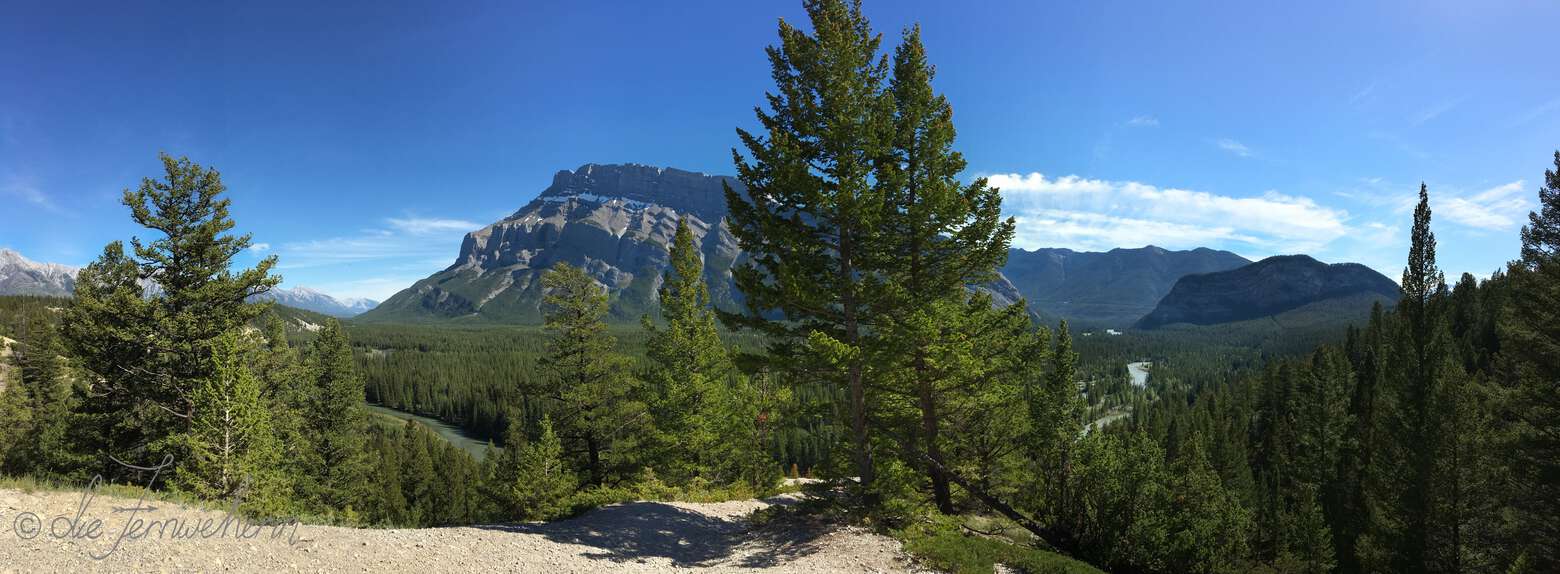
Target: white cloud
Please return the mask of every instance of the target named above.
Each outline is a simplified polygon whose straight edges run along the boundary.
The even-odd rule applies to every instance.
[[[253,254],[258,255],[271,249],[271,245],[268,243],[261,242],[252,244],[246,249]]]
[[[1132,118],[1125,123],[1126,126],[1131,127],[1156,127],[1160,125],[1160,123],[1158,119],[1152,116],[1145,115],[1141,115]]]
[[[283,243],[278,250],[280,269],[302,269],[367,262],[374,262],[376,268],[389,268],[433,272],[453,261],[465,233],[481,228],[482,224],[459,219],[408,217],[384,219],[388,228],[371,228],[359,230],[356,235],[332,237]]]
[[[459,232],[464,233],[483,227],[483,224],[457,219],[431,218],[408,217],[408,218],[388,218],[385,222],[398,231],[416,234],[426,234],[446,232]]]
[[[1438,202],[1432,193],[1431,203],[1433,214],[1442,215],[1454,223],[1484,231],[1498,231],[1514,229],[1530,209],[1524,193],[1524,182],[1519,180],[1485,190],[1471,196],[1455,196]]]
[[[1411,126],[1419,126],[1444,114],[1461,104],[1464,98],[1446,100],[1428,108],[1409,118]]]
[[[1050,179],[1038,173],[992,175],[987,179],[1002,190],[1005,209],[1020,220],[1018,247],[1058,247],[1095,250],[1151,244],[1169,248],[1219,247],[1248,252],[1287,253],[1316,251],[1349,232],[1347,211],[1323,207],[1311,199],[1269,191],[1255,197],[1235,197],[1196,191],[1159,187],[1138,182],[1120,182],[1068,176]]]
[[[36,187],[30,180],[14,176],[7,178],[3,185],[0,185],[0,194],[16,197],[24,202],[53,213],[63,214],[64,212],[49,196]]]
[[[1216,146],[1223,150],[1234,154],[1240,157],[1249,157],[1253,155],[1252,150],[1248,147],[1240,142],[1229,138],[1223,138],[1215,142]]]

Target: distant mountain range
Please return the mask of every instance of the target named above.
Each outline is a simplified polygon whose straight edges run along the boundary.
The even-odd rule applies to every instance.
[[[353,317],[372,309],[379,303],[371,299],[359,298],[340,299],[307,287],[297,287],[289,289],[274,289],[257,297],[258,299],[275,301],[279,304],[341,318]]]
[[[742,300],[730,272],[745,256],[726,227],[725,185],[741,191],[741,183],[730,177],[632,164],[586,164],[575,170],[558,171],[540,195],[506,218],[466,235],[453,264],[380,302],[362,299],[339,299],[305,287],[276,290],[261,297],[292,307],[367,322],[462,322],[541,323],[541,273],[560,261],[582,267],[609,290],[613,319],[632,322],[653,309],[678,219],[686,219],[701,250],[713,304],[724,309],[739,309]],[[1353,317],[1375,300],[1395,300],[1397,284],[1359,264],[1326,265],[1304,255],[1275,257],[1254,263],[1234,253],[1203,248],[1181,251],[1148,246],[1087,253],[1065,249],[1012,249],[996,280],[970,288],[990,293],[998,305],[1026,299],[1032,314],[1047,324],[1063,318],[1080,328],[1152,328],[1178,323],[1204,325],[1244,321],[1303,309],[1305,319],[1313,324],[1335,315]],[[0,294],[71,295],[77,268],[29,261],[12,250],[0,250]]]
[[[70,296],[74,291],[75,279],[80,268],[54,263],[41,263],[30,260],[13,250],[0,248],[0,295]]]
[[[632,321],[655,306],[655,293],[667,263],[666,245],[670,243],[679,217],[686,217],[701,247],[713,302],[721,308],[735,309],[741,300],[729,273],[744,255],[724,225],[726,214],[723,184],[741,190],[741,184],[731,177],[638,165],[586,164],[573,171],[560,171],[538,197],[508,217],[467,235],[453,264],[387,299],[381,306],[359,317],[359,321],[414,322],[454,320],[540,323],[540,273],[560,261],[583,267],[609,290],[613,316]],[[1013,250],[996,281],[973,287],[990,293],[999,305],[1029,298],[1031,311],[1048,323],[1063,317],[1087,325],[1126,327],[1150,311],[1180,277],[1188,274],[1227,270],[1250,262],[1232,253],[1207,249],[1170,251],[1153,246],[1100,253],[1076,252],[1067,249]]]
[[[1201,248],[1185,251],[1172,251],[1153,246],[1133,249],[1118,248],[1105,252],[1080,252],[1064,249],[1011,250],[1006,264],[1000,271],[1019,291],[1036,311],[1068,320],[1075,325],[1124,328],[1150,312],[1180,278],[1188,275],[1230,270],[1249,264],[1249,260],[1230,252]]]
[[[1325,264],[1305,255],[1274,256],[1233,270],[1187,276],[1180,279],[1154,309],[1137,323],[1138,328],[1151,328],[1180,323],[1200,325],[1220,324],[1272,316],[1308,306],[1317,307],[1329,302],[1336,312],[1357,314],[1378,300],[1389,305],[1399,296],[1399,286],[1387,277],[1363,265],[1353,263]]]
[[[10,249],[0,249],[0,295],[29,295],[67,297],[73,297],[76,277],[81,268],[61,264],[35,262]],[[305,286],[289,289],[276,289],[257,297],[264,300],[274,300],[281,304],[337,317],[351,317],[373,308],[378,302],[367,299],[338,299]],[[148,289],[149,294],[156,292],[155,285]]]

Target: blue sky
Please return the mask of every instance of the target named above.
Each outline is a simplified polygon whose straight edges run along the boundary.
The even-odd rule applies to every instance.
[[[155,155],[162,150],[219,168],[230,189],[239,228],[279,258],[286,282],[345,296],[383,297],[453,262],[462,234],[517,210],[548,184],[552,173],[588,162],[634,162],[729,174],[735,126],[753,126],[751,111],[771,84],[762,49],[774,41],[777,18],[802,21],[800,2],[219,2],[0,2],[0,243],[36,260],[85,265],[107,241],[136,234],[118,195],[160,169]],[[1429,184],[1444,269],[1485,275],[1518,253],[1516,236],[1560,138],[1560,74],[1555,74],[1553,30],[1560,8],[1555,2],[956,2],[866,0],[866,12],[891,46],[902,27],[920,21],[940,88],[952,101],[971,176],[988,175],[1005,189],[1007,210],[1022,221],[1018,245],[1104,249],[1116,246],[1217,247],[1254,257],[1303,251],[1328,261],[1359,261],[1396,278],[1405,256],[1412,198],[1421,180]]]

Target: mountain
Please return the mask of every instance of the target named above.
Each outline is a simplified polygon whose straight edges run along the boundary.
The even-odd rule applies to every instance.
[[[1201,248],[1184,251],[1172,251],[1153,246],[1133,249],[1118,248],[1105,252],[1079,252],[1067,249],[1010,250],[1008,261],[1000,272],[1016,286],[1034,311],[1067,319],[1077,325],[1120,328],[1131,324],[1150,312],[1181,278],[1188,275],[1231,270],[1249,264],[1249,260],[1230,252]]]
[[[1353,263],[1325,264],[1305,255],[1274,256],[1233,270],[1187,276],[1180,279],[1154,309],[1137,324],[1138,328],[1151,328],[1180,323],[1203,325],[1227,323],[1271,316],[1302,308],[1313,310],[1312,314],[1356,313],[1377,301],[1392,303],[1399,295],[1399,286],[1387,277],[1363,265]]]
[[[274,301],[285,306],[302,309],[340,318],[353,317],[374,308],[379,303],[370,299],[353,298],[339,299],[307,287],[298,287],[289,289],[275,289],[260,295],[256,299]]]
[[[42,295],[67,297],[73,295],[76,275],[79,269],[74,267],[53,263],[41,263],[32,261],[13,250],[0,248],[0,295]]]
[[[667,246],[672,242],[679,218],[686,218],[703,255],[712,302],[719,308],[736,309],[742,301],[729,272],[743,257],[735,238],[726,229],[725,185],[743,190],[735,178],[633,164],[586,164],[573,171],[559,171],[538,197],[508,217],[466,235],[454,264],[402,291],[357,319],[368,322],[478,321],[540,323],[541,273],[559,261],[582,267],[610,292],[613,319],[631,322],[654,308],[657,289],[668,262]],[[996,304],[1012,303],[1023,297],[1017,288],[1003,277],[975,288],[991,293]]]
[[[633,164],[617,165],[586,164],[575,170],[557,171],[551,184],[539,196],[507,218],[467,234],[453,265],[402,290],[359,318],[364,321],[425,321],[455,319],[507,322],[541,322],[541,273],[559,261],[585,268],[612,295],[611,313],[620,320],[633,320],[652,307],[662,271],[668,264],[667,245],[671,244],[679,218],[685,217],[701,248],[713,303],[724,308],[734,307],[738,300],[729,272],[741,253],[734,238],[722,225],[725,215],[724,185],[742,188],[734,178]]]

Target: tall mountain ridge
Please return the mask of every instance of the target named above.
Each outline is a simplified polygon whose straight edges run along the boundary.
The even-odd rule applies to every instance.
[[[1377,301],[1390,305],[1399,294],[1399,286],[1389,278],[1363,265],[1352,263],[1325,264],[1305,254],[1270,257],[1250,265],[1227,271],[1185,276],[1181,278],[1152,311],[1138,322],[1138,328],[1150,328],[1179,323],[1207,325],[1247,320],[1275,315],[1307,306],[1315,307],[1330,303],[1333,308],[1328,312],[1338,315],[1359,315]]]
[[[359,317],[364,322],[481,321],[531,323],[541,322],[541,273],[559,261],[582,267],[608,289],[612,313],[617,320],[634,320],[655,307],[656,292],[668,262],[667,247],[673,239],[678,219],[686,217],[705,260],[705,275],[714,305],[728,309],[739,308],[741,296],[731,280],[731,269],[743,260],[741,249],[726,227],[725,185],[739,192],[745,188],[733,177],[633,164],[584,164],[577,169],[558,171],[545,191],[510,216],[466,235],[453,264],[387,299],[383,304]],[[1066,249],[1012,250],[1008,264],[992,282],[971,287],[991,294],[999,306],[1030,297],[1030,310],[1047,323],[1064,317],[1092,324],[1128,325],[1148,312],[1182,275],[1227,269],[1250,263],[1234,253],[1213,250],[1171,251],[1151,246],[1100,253],[1074,252]]]
[[[10,249],[0,248],[0,295],[30,295],[68,297],[74,293],[75,281],[79,268],[56,263],[42,263],[33,261]]]

